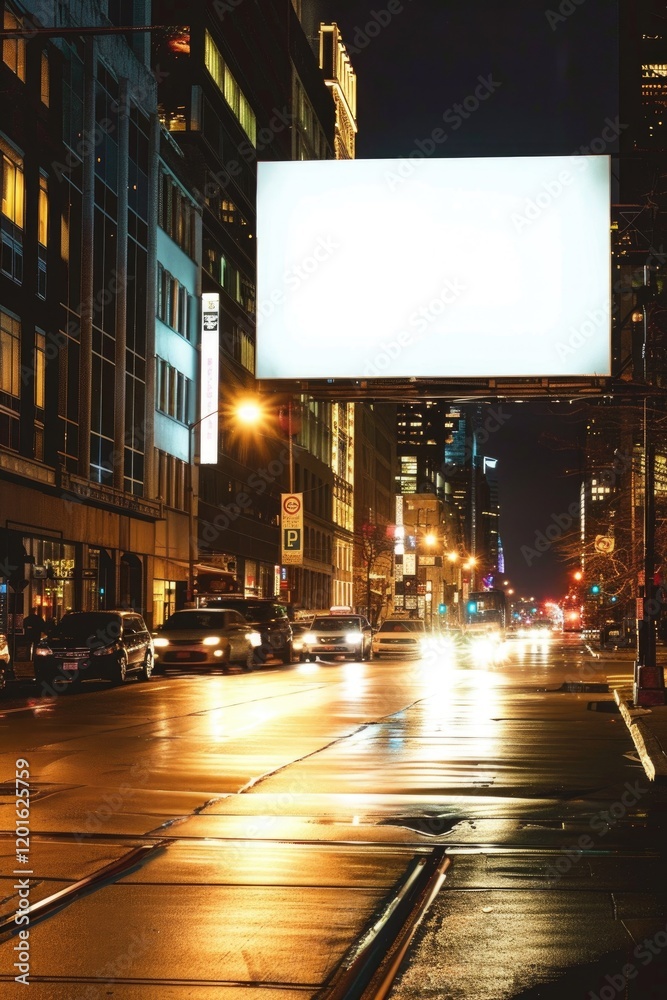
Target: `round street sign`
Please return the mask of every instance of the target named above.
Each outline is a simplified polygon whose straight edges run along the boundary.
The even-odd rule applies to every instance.
[[[288,495],[283,502],[283,508],[285,513],[293,516],[299,513],[301,506],[301,501],[299,497],[294,495]]]

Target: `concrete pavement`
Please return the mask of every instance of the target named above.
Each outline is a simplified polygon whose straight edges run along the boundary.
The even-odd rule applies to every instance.
[[[612,689],[622,717],[629,731],[645,771],[650,780],[660,783],[667,783],[667,704],[648,708],[637,707],[634,703],[631,678],[627,686],[618,686]],[[620,651],[609,652],[589,647],[592,654],[600,663],[613,669],[613,663],[620,663],[631,672],[636,656],[634,651]],[[667,675],[667,650],[659,648],[657,659]]]

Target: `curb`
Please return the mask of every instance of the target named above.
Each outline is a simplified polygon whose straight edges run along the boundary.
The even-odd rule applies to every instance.
[[[645,772],[650,780],[660,784],[667,784],[667,755],[664,751],[658,739],[650,729],[650,720],[646,717],[652,714],[650,710],[634,707],[627,691],[621,690],[614,690],[613,695],[629,731]]]

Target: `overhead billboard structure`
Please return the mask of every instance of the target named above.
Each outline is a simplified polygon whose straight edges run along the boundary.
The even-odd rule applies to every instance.
[[[548,156],[450,159],[270,162],[258,164],[258,224],[257,377],[264,380],[415,379],[602,377],[611,375],[611,305],[610,156]]]

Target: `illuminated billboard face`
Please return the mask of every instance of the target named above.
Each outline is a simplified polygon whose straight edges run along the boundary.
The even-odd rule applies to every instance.
[[[258,164],[258,232],[257,377],[266,379],[539,377],[610,375],[610,171],[608,155],[462,159],[277,162]]]
[[[207,293],[202,296],[202,316],[200,369],[201,383],[200,406],[200,464],[216,464],[218,460],[218,405],[219,383],[219,293]]]

